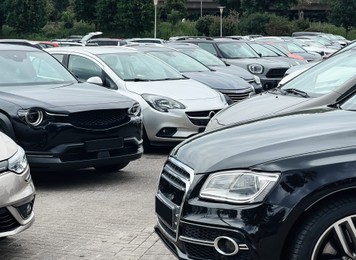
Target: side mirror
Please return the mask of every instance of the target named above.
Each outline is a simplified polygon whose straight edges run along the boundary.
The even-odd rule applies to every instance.
[[[91,77],[85,82],[94,84],[98,85],[103,86],[103,82],[101,78],[97,76],[93,76],[95,77]]]

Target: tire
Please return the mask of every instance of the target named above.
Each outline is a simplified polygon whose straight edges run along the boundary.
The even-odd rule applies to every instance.
[[[97,166],[95,167],[96,171],[101,172],[107,173],[112,172],[116,172],[122,169],[128,165],[129,163],[130,162],[125,162],[127,163],[123,163],[114,165],[101,166]]]
[[[332,201],[315,211],[304,221],[295,234],[292,234],[294,238],[287,249],[287,255],[286,259],[295,260],[351,260],[355,259],[356,251],[356,198],[340,198],[342,199]],[[342,241],[345,246],[342,246]]]

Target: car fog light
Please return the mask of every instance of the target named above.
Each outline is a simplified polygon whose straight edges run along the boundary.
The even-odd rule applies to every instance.
[[[166,127],[168,128],[163,128],[157,133],[157,137],[171,137],[177,132],[177,128],[176,128]]]
[[[231,256],[237,254],[239,251],[239,247],[235,240],[231,238],[227,237],[217,237],[214,242],[214,248],[221,254],[227,256]]]

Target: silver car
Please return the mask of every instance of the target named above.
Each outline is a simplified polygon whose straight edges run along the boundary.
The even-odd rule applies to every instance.
[[[35,195],[35,188],[31,178],[29,167],[26,158],[24,150],[8,137],[0,132],[0,181],[1,185],[0,194],[0,237],[5,237],[14,235],[27,229],[34,223],[34,216],[33,207]]]
[[[174,145],[183,140],[204,130],[211,117],[223,108],[228,106],[224,95],[213,89],[203,84],[183,76],[175,69],[156,58],[127,47],[93,47],[53,48],[47,50],[66,66],[81,80],[99,84],[135,99],[140,103],[142,111],[144,131],[144,145]]]

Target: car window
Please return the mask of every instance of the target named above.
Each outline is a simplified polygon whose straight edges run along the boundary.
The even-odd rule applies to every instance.
[[[70,55],[69,58],[68,62],[68,66],[69,70],[73,72],[78,78],[79,80],[83,82],[87,81],[90,77],[92,77],[96,76],[101,77],[103,72],[99,65],[98,65],[89,59],[81,56],[75,55]]]
[[[350,50],[325,60],[317,65],[306,71],[304,73],[290,81],[283,86],[282,89],[287,89],[294,88],[306,92],[312,96],[318,96],[326,94],[334,91],[348,81],[356,79],[356,51]]]
[[[125,52],[120,53],[113,53],[101,54],[97,56],[104,61],[120,78],[126,81],[151,80],[181,79],[185,78],[181,74],[169,66],[165,63],[158,59],[146,54],[134,52],[131,53]]]
[[[148,53],[158,58],[167,63],[182,73],[187,72],[194,72],[209,71],[209,68],[208,68],[204,65],[193,58],[183,53],[175,51],[170,51],[164,52],[160,51],[158,52],[153,51]]]
[[[232,42],[230,43],[219,43],[218,46],[224,58],[230,58],[234,59],[235,58],[255,58],[260,56],[247,44],[245,43],[236,43]]]
[[[214,55],[200,48],[196,48],[192,49],[182,49],[181,51],[192,57],[196,59],[202,63],[207,66],[225,66],[225,63],[220,59]]]
[[[56,58],[56,59],[62,63],[63,63],[64,55],[65,54],[52,54],[52,56]]]
[[[276,57],[281,56],[276,53],[260,44],[251,43],[250,45],[257,53],[261,54],[262,57]]]
[[[213,44],[209,43],[198,43],[198,46],[207,51],[211,53],[216,56],[218,56],[217,52],[214,47]]]
[[[0,51],[0,85],[21,85],[46,84],[68,82],[76,82],[76,79],[58,61],[46,52],[38,51],[40,52],[32,51]]]

